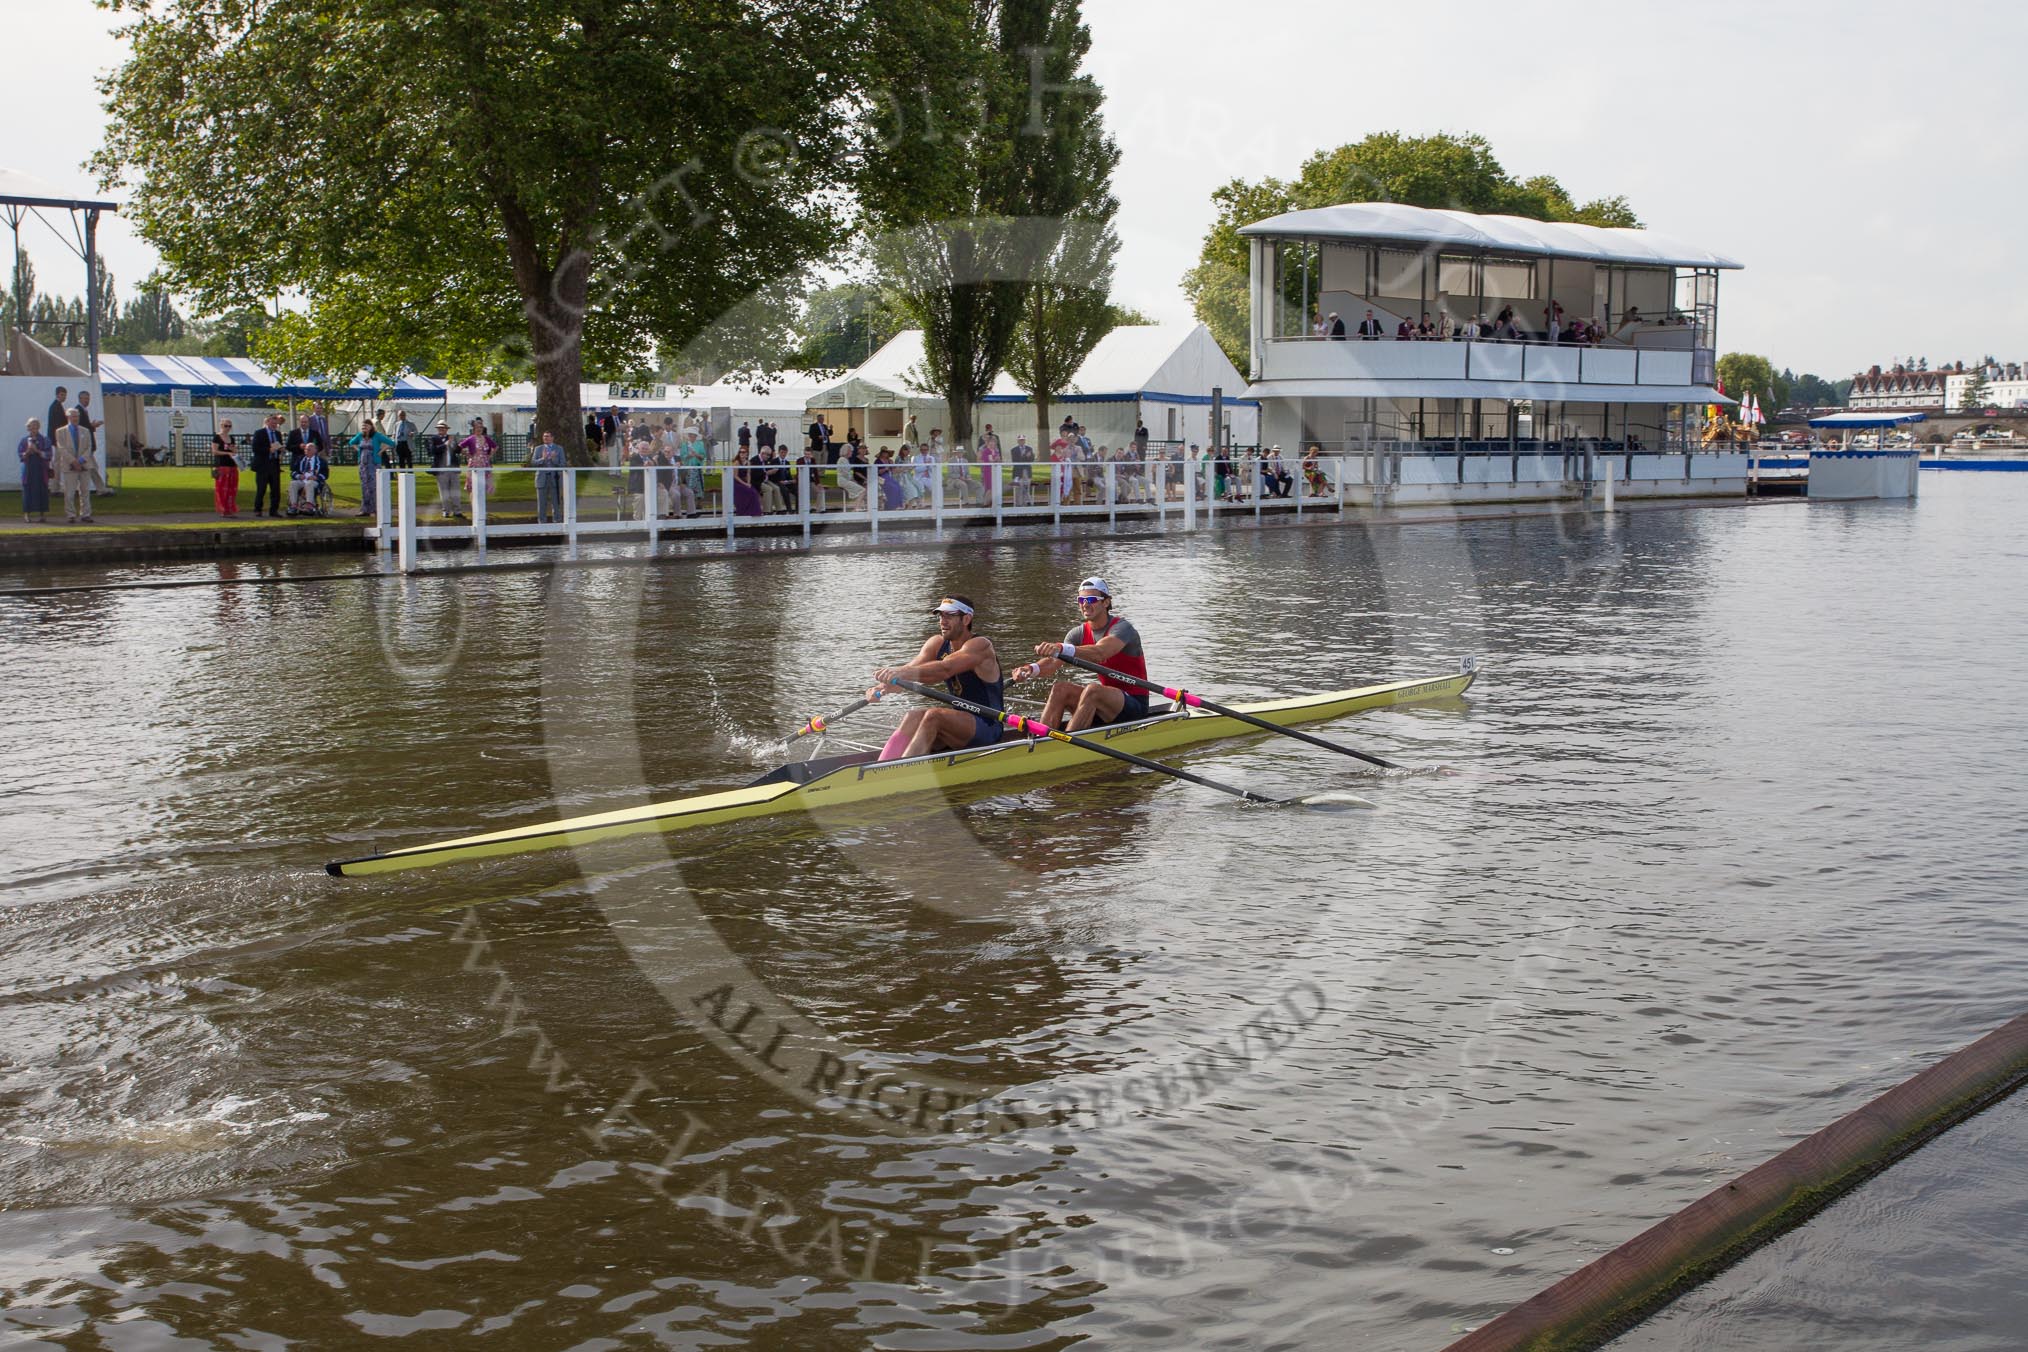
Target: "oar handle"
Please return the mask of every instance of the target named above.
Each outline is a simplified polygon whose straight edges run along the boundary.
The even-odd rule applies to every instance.
[[[874,701],[869,698],[861,698],[846,707],[828,719],[815,715],[807,721],[805,725],[794,734],[790,740],[814,733],[821,733],[827,730],[831,723],[837,722],[867,706]]]
[[[1399,765],[1383,758],[1356,750],[1300,730],[1282,726],[1233,708],[1210,701],[1185,690],[1169,687],[1109,668],[1076,656],[1059,656],[1057,660],[1151,692],[1159,693],[1180,704],[1201,709],[1373,764],[1388,769],[1402,769]]]
[[[1247,802],[1282,805],[1283,801],[1217,782],[1190,772],[1070,734],[1019,714],[993,709],[941,690],[904,679],[890,678],[889,684],[932,699],[964,712],[995,722],[1033,737],[1046,738],[1092,751],[1135,766],[1164,774],[1238,797]]]

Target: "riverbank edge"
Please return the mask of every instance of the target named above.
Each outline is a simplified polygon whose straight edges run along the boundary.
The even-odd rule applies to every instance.
[[[1059,526],[991,527],[968,531],[885,533],[877,539],[864,530],[803,546],[795,530],[744,534],[731,550],[723,547],[722,537],[701,539],[679,546],[666,536],[653,551],[584,557],[546,555],[495,561],[462,545],[437,554],[475,554],[478,562],[425,565],[405,574],[395,566],[392,554],[382,556],[383,567],[347,572],[277,573],[231,578],[140,578],[117,582],[0,588],[0,599],[20,599],[111,590],[167,590],[228,585],[261,586],[369,579],[416,579],[568,569],[614,569],[786,555],[892,553],[989,545],[1048,544],[1089,537],[1141,541],[1269,530],[1361,527],[1403,527],[1524,520],[1563,515],[1605,520],[1606,514],[1596,507],[1573,502],[1525,504],[1469,509],[1356,509],[1320,516],[1228,520],[1193,533],[1175,529],[1106,529],[1104,521],[1070,521]],[[1770,508],[1802,502],[1799,498],[1655,499],[1616,505],[1613,517],[1660,511],[1708,508]],[[516,551],[564,547],[565,540],[522,536],[512,540]]]
[[[809,546],[816,549],[884,549],[1055,540],[1093,536],[1132,539],[1259,529],[1438,524],[1451,521],[1525,519],[1564,514],[1605,516],[1601,502],[1574,500],[1311,509],[1300,516],[1278,503],[1257,515],[1247,507],[1220,511],[1215,520],[1201,519],[1194,533],[1177,524],[1130,518],[1111,524],[1096,516],[1067,519],[1060,523],[1009,523],[996,528],[991,514],[951,518],[941,535],[918,528],[892,528],[875,538],[864,520],[818,521],[814,536],[838,542]],[[0,566],[28,569],[77,565],[220,561],[255,556],[299,553],[374,553],[376,545],[357,524],[212,528],[133,525],[72,533],[0,533]],[[623,563],[662,560],[746,557],[757,551],[776,552],[791,541],[800,550],[801,523],[788,519],[742,527],[730,545],[719,532],[663,530],[657,549],[627,558],[573,562]],[[552,534],[521,534],[494,540],[479,551],[469,542],[418,541],[420,558],[566,547],[569,541],[560,529]],[[1769,506],[1780,500],[1726,496],[1618,500],[1613,515],[1672,509]],[[424,565],[423,573],[517,569],[527,564],[482,562],[448,567]],[[596,544],[646,545],[646,530],[598,535]]]

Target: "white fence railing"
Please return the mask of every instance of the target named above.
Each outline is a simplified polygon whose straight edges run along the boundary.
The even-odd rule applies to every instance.
[[[1332,458],[1306,472],[1290,461],[1284,479],[1262,470],[1260,461],[1234,461],[1229,475],[1211,460],[1036,464],[953,462],[928,465],[782,467],[787,473],[756,486],[734,483],[735,467],[493,467],[487,470],[378,469],[369,538],[411,560],[417,543],[435,540],[475,542],[536,536],[571,540],[602,535],[736,539],[742,531],[798,526],[807,543],[817,527],[844,522],[862,524],[876,537],[881,530],[990,522],[996,525],[1088,519],[1147,520],[1188,530],[1222,510],[1337,510],[1346,470],[1342,458]]]
[[[1273,465],[1258,459],[1040,464],[1031,467],[979,462],[865,466],[866,481],[857,480],[856,466],[784,467],[786,476],[757,486],[734,483],[735,467],[494,467],[489,470],[378,469],[369,538],[413,568],[418,544],[563,537],[570,542],[606,535],[736,540],[742,531],[799,529],[806,545],[821,525],[850,523],[870,531],[928,528],[940,536],[947,526],[1137,520],[1188,531],[1238,513],[1253,516],[1388,504],[1403,488],[1489,493],[1581,490],[1608,477],[1617,481],[1722,479],[1745,472],[1743,455],[1640,454],[1575,443],[1529,447],[1521,453],[1447,452],[1430,443],[1377,442],[1361,451]]]

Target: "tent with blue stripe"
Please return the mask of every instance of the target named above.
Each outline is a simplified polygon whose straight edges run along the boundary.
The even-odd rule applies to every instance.
[[[406,372],[389,385],[374,381],[365,373],[356,374],[349,383],[286,380],[249,358],[127,354],[101,354],[101,384],[106,394],[162,395],[185,390],[194,398],[227,399],[254,402],[289,399],[369,400],[384,398],[442,402],[446,391],[444,383]]]

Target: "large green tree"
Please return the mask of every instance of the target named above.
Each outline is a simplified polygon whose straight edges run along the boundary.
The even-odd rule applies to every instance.
[[[1777,378],[1769,358],[1755,354],[1743,353],[1724,353],[1717,359],[1716,370],[1718,378],[1728,396],[1743,403],[1749,392],[1755,397],[1766,416],[1771,417],[1782,405],[1777,389]]]
[[[1115,309],[1109,299],[1118,241],[1110,225],[1112,199],[1108,195],[1102,219],[1079,216],[1068,222],[1031,281],[1007,355],[1005,368],[1035,406],[1036,447],[1048,447],[1052,438],[1051,401],[1068,391],[1073,377],[1095,345],[1116,324]]]
[[[947,401],[953,444],[973,445],[973,411],[1009,358],[1033,281],[1061,262],[1069,218],[1111,219],[1110,177],[1119,155],[1100,121],[1101,92],[1082,68],[1091,41],[1077,0],[925,0],[899,21],[909,33],[881,50],[921,54],[900,86],[919,92],[917,104],[896,104],[882,172],[869,175],[862,187],[863,223],[876,237],[872,252],[882,283],[903,315],[925,333],[924,383]]]
[[[1183,285],[1199,316],[1242,371],[1248,366],[1250,304],[1247,241],[1238,231],[1245,225],[1284,212],[1347,203],[1377,201],[1606,226],[1637,227],[1640,223],[1624,197],[1614,196],[1578,204],[1555,178],[1542,174],[1518,181],[1505,171],[1484,136],[1441,133],[1422,137],[1382,131],[1307,158],[1292,181],[1268,176],[1256,182],[1234,179],[1213,192],[1216,217],[1204,240],[1198,264],[1184,275]]]
[[[204,313],[230,313],[282,301],[282,317],[255,337],[257,354],[294,373],[341,375],[418,365],[461,382],[535,377],[540,422],[580,447],[579,382],[588,366],[612,375],[644,370],[708,330],[743,297],[793,275],[835,247],[846,220],[825,167],[840,160],[859,104],[852,91],[868,9],[889,0],[287,0],[157,0],[126,29],[132,56],[106,83],[111,124],[99,165],[103,181],[132,180],[128,214],[163,257],[163,279]]]
[[[806,371],[856,367],[901,329],[903,320],[880,288],[867,282],[844,282],[813,291],[803,302],[790,364]]]

